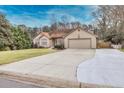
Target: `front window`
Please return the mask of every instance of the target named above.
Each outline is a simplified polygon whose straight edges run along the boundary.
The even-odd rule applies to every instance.
[[[47,45],[47,39],[42,39],[42,45]]]
[[[42,42],[43,45],[47,45],[47,42]]]

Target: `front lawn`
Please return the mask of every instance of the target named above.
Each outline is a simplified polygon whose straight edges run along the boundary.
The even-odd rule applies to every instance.
[[[123,52],[124,52],[124,48],[122,49],[119,50]]]
[[[29,58],[38,56],[43,55],[50,53],[55,52],[55,50],[49,49],[24,49],[26,50],[21,50],[7,51],[0,51],[0,65],[5,64],[6,64],[18,61]]]

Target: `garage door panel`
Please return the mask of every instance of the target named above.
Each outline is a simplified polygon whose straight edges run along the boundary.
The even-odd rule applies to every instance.
[[[83,49],[91,48],[91,39],[70,39],[69,42],[69,48],[80,49],[84,48]]]

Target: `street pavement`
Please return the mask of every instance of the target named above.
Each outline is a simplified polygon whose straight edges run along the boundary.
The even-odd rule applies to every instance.
[[[16,80],[11,80],[6,78],[0,77],[0,88],[40,88],[38,86],[30,85],[32,84],[27,84],[23,82],[23,83],[15,81]]]

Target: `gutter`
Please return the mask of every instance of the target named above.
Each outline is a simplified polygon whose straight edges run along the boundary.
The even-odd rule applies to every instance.
[[[31,84],[39,87],[52,88],[115,88],[112,86],[104,85],[92,84],[75,81],[72,81],[60,79],[51,77],[44,76],[32,75],[27,74],[17,73],[6,71],[0,71],[0,77],[4,77],[7,78],[20,82]]]

